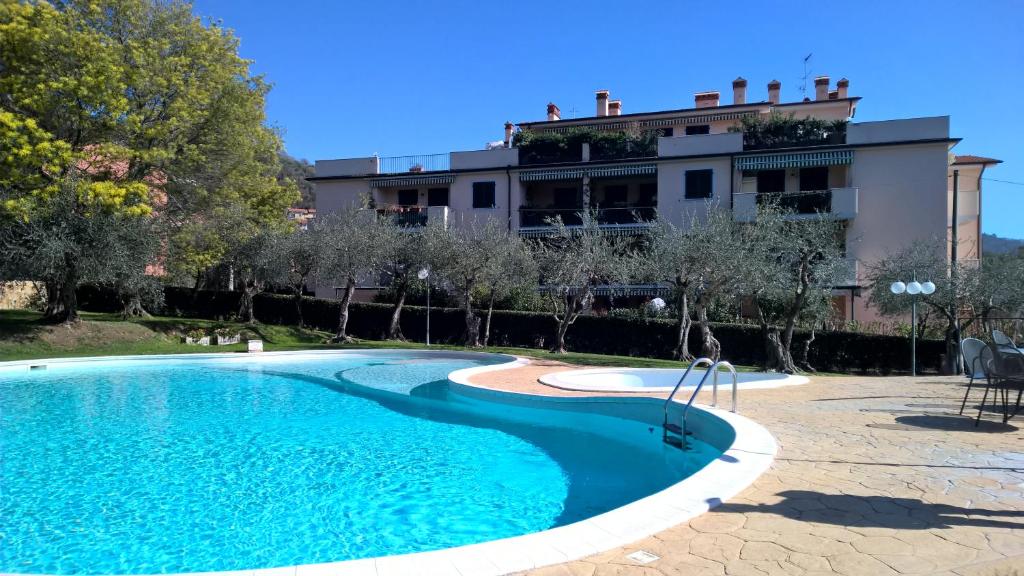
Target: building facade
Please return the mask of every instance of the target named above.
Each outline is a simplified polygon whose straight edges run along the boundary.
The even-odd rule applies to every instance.
[[[765,198],[774,198],[793,211],[792,218],[809,218],[826,212],[844,223],[848,276],[834,291],[836,309],[845,319],[867,322],[877,319],[863,291],[867,264],[920,240],[951,239],[956,225],[960,260],[978,260],[981,256],[981,178],[985,168],[998,160],[951,153],[959,140],[949,135],[949,117],[910,118],[875,122],[854,122],[859,97],[848,96],[849,82],[842,78],[832,88],[828,77],[815,78],[815,98],[792,103],[780,103],[781,83],[768,83],[766,100],[748,102],[746,80],[733,80],[733,103],[721,104],[719,92],[697,93],[691,108],[627,114],[605,89],[596,92],[595,116],[562,120],[558,106],[550,102],[544,121],[505,123],[505,139],[481,150],[408,157],[371,157],[316,161],[314,178],[318,212],[323,214],[346,207],[366,207],[394,217],[407,226],[434,224],[457,226],[482,219],[499,219],[523,236],[544,236],[551,216],[560,216],[569,226],[584,207],[596,208],[600,225],[610,233],[627,234],[643,231],[657,215],[684,227],[716,208],[729,208],[737,221],[750,221]],[[736,128],[746,117],[770,117],[773,112],[843,125],[824,140],[752,146]],[[517,130],[534,135],[572,133],[581,129],[602,132],[659,133],[654,146],[626,151],[583,144],[555,155],[515,147]],[[335,290],[328,286],[318,288],[319,296],[333,297]],[[957,200],[954,217],[954,180]]]

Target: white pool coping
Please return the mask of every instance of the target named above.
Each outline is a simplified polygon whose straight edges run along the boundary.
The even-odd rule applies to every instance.
[[[725,422],[735,433],[735,440],[719,457],[687,478],[652,495],[585,520],[535,533],[440,550],[346,561],[261,569],[207,573],[228,576],[401,576],[414,575],[459,576],[497,576],[575,560],[634,542],[687,521],[734,496],[751,484],[771,465],[778,448],[775,439],[764,427],[738,414],[702,405],[694,405],[700,410]],[[461,390],[497,400],[514,400],[518,403],[532,403],[541,408],[568,402],[634,403],[662,402],[655,398],[546,397],[500,391],[471,384],[468,379],[476,374],[528,365],[530,359],[516,358],[508,362],[459,370],[448,375],[455,392]],[[0,370],[24,370],[32,366],[94,361],[236,357],[240,360],[253,360],[255,355],[232,353],[74,358],[1,362]],[[336,350],[275,352],[261,353],[259,357],[345,354],[349,355],[402,352],[467,358],[480,354],[471,352],[388,349],[384,350]]]
[[[671,392],[680,378],[684,377],[685,369],[659,368],[593,368],[549,373],[541,376],[539,382],[548,386],[565,390],[608,393]],[[737,389],[765,389],[805,384],[810,380],[803,376],[778,373],[752,372],[738,372]],[[696,387],[696,382],[707,370],[695,369],[681,389],[691,390]],[[719,387],[726,389],[731,388],[731,377],[726,371],[720,371],[718,379]],[[644,385],[623,385],[621,376],[632,377],[645,381]],[[705,385],[709,390],[713,381],[709,379]]]

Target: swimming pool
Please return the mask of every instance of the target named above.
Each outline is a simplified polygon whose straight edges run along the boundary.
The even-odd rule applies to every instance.
[[[685,369],[631,368],[597,368],[556,372],[544,375],[538,379],[541,383],[554,387],[569,390],[603,392],[671,392],[685,373]],[[742,389],[759,389],[802,384],[809,382],[806,377],[781,373],[755,372],[737,372],[737,388]],[[682,388],[692,390],[706,374],[706,370],[694,369],[688,374]],[[731,375],[723,371],[719,373],[718,384],[728,390],[732,384]],[[713,384],[710,376],[705,384],[708,390]]]
[[[688,453],[663,444],[649,421],[609,404],[597,410],[518,401],[500,401],[448,380],[449,374],[507,363],[512,358],[497,355],[384,351],[249,355],[214,355],[45,362],[45,369],[28,371],[25,363],[0,371],[0,440],[3,450],[0,499],[0,573],[127,574],[255,569],[341,561],[444,549],[572,526],[665,490],[721,458],[732,429],[720,428],[709,444],[695,438]]]

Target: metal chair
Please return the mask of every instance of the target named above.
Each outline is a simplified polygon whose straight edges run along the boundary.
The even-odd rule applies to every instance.
[[[982,351],[988,346],[981,340],[974,338],[968,338],[961,341],[960,346],[966,369],[966,375],[970,378],[967,390],[964,397],[959,414],[963,414],[967,401],[975,379],[979,379],[988,378],[981,360]]]
[[[1003,405],[1003,423],[1007,422],[1019,412],[1021,400],[1024,395],[1024,352],[1014,347],[1007,347],[994,343],[982,350],[980,360],[986,373],[986,388],[975,425],[979,426],[984,407],[990,389],[995,389],[995,402],[999,402],[1000,394]],[[1014,408],[1011,413],[1009,406],[1009,398],[1013,389],[1018,392]]]
[[[1016,349],[1018,348],[1012,339],[1002,332],[996,329],[992,329],[992,334],[993,342],[1000,347],[1004,347]]]

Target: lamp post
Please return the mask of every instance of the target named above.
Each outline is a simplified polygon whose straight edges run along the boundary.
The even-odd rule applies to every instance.
[[[423,268],[418,271],[417,276],[419,279],[426,282],[426,305],[427,309],[426,316],[426,346],[430,346],[430,286],[429,277],[430,273],[427,268]]]
[[[897,295],[905,293],[911,295],[912,307],[912,376],[916,376],[916,341],[917,333],[916,329],[917,315],[917,302],[919,294],[929,295],[935,292],[936,287],[931,281],[927,281],[920,283],[915,279],[908,283],[900,281],[893,282],[889,288],[892,293]]]

